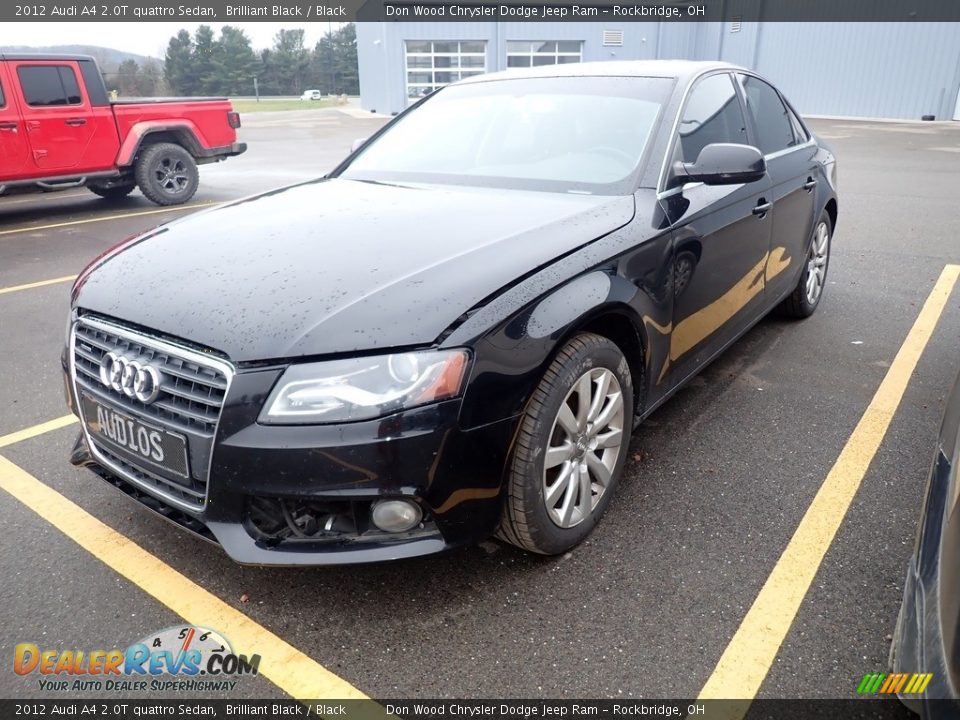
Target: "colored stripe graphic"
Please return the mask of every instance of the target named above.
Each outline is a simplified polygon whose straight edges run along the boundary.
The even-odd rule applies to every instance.
[[[889,675],[879,691],[881,694],[891,692],[891,688],[895,686],[896,682],[899,678],[899,675],[895,674]]]
[[[913,693],[916,688],[920,685],[921,681],[922,675],[918,674],[914,674],[908,682],[904,691],[905,694],[909,694]]]
[[[869,694],[920,694],[924,692],[932,679],[932,673],[866,673],[855,691],[860,695]]]

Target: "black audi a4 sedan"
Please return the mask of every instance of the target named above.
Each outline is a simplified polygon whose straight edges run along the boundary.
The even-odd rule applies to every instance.
[[[552,555],[572,548],[593,530],[615,495],[633,429],[643,418],[772,309],[797,319],[811,315],[822,298],[837,211],[834,158],[775,87],[750,71],[725,64],[657,61],[596,63],[485,75],[440,89],[395,118],[326,177],[246,198],[168,224],[116,246],[84,269],[73,287],[68,340],[63,359],[69,403],[82,425],[71,459],[177,524],[218,543],[238,563],[288,565],[353,563],[417,556],[496,536],[530,551]]]
[[[930,675],[915,691],[907,685],[901,699],[926,720],[951,720],[960,716],[960,377],[948,398],[929,477],[913,555],[910,560],[904,587],[904,596],[891,648],[891,670],[911,678],[915,672]]]

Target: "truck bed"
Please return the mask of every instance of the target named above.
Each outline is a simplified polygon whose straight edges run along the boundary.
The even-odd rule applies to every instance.
[[[224,97],[203,96],[205,97],[155,97],[133,98],[119,98],[111,101],[111,105],[151,104],[160,103],[174,103],[228,101],[230,98]]]

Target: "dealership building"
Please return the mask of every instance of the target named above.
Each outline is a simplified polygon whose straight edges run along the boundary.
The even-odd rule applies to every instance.
[[[803,115],[873,118],[960,120],[960,23],[889,22],[875,23],[754,23],[735,20],[731,22],[392,22],[356,24],[362,108],[379,113],[395,114],[434,89],[464,77],[512,68],[606,60],[665,59],[723,60],[752,69],[774,81]]]

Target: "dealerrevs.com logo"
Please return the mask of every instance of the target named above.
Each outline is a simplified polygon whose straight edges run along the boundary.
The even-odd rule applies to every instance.
[[[45,691],[109,691],[118,692],[141,691],[204,691],[233,690],[240,676],[257,676],[261,657],[256,654],[248,656],[235,653],[229,641],[217,631],[197,626],[173,626],[150,635],[122,650],[89,650],[42,648],[34,643],[19,643],[14,650],[14,673],[23,676],[38,675],[39,689]]]

